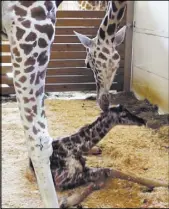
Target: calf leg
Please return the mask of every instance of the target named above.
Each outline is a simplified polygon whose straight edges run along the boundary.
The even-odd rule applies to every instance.
[[[72,189],[74,188],[90,182],[95,182],[99,181],[104,182],[110,175],[111,177],[111,169],[107,168],[87,168],[82,172],[78,172],[74,174],[71,178],[65,178],[65,179],[62,183],[61,188],[64,190],[68,189]],[[54,176],[54,181],[58,180],[57,179],[57,177],[55,178]],[[58,183],[57,184],[58,186]]]
[[[75,175],[71,180],[67,179],[62,186],[65,189],[71,188],[82,185],[83,184],[90,183],[83,191],[80,195],[80,193],[76,193],[63,199],[60,204],[60,207],[64,208],[74,206],[79,204],[89,195],[94,191],[103,187],[107,179],[113,178],[117,178],[134,182],[134,183],[138,183],[142,185],[146,186],[150,188],[159,187],[169,187],[169,184],[166,182],[162,182],[144,178],[133,176],[114,169],[104,168],[88,168],[83,172]]]
[[[62,186],[63,189],[68,189],[73,188],[79,186],[83,184],[89,183],[89,185],[85,188],[84,189],[82,193],[74,193],[74,194],[62,199],[62,200],[60,203],[60,207],[62,208],[66,208],[74,206],[79,204],[94,191],[99,189],[104,186],[104,184],[106,180],[110,175],[111,177],[111,169],[107,168],[87,168],[84,172],[80,173],[74,175],[74,177],[65,181]]]
[[[92,148],[87,152],[83,152],[83,155],[100,155],[102,153],[102,149],[99,147],[97,146],[95,146]]]

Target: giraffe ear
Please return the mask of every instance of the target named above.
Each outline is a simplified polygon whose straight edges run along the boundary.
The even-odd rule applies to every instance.
[[[93,41],[89,38],[86,36],[76,32],[75,30],[74,32],[75,34],[83,45],[86,47],[90,48],[92,45]]]
[[[116,46],[120,45],[124,40],[125,36],[126,28],[126,26],[124,26],[116,33],[115,38],[113,44]]]

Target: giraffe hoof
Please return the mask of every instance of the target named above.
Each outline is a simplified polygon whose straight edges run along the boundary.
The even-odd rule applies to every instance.
[[[89,152],[88,154],[94,155],[98,155],[102,154],[102,149],[98,147],[93,147]]]
[[[60,208],[66,209],[67,207],[68,209],[68,205],[67,198],[66,197],[63,197],[60,204]]]

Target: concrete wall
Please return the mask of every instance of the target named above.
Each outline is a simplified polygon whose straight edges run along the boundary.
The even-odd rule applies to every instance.
[[[133,38],[133,52],[132,75],[131,88],[139,99],[143,99],[146,98],[154,104],[158,105],[160,109],[159,112],[164,113],[169,112],[169,79],[168,58],[169,60],[168,50],[169,46],[168,45],[169,38],[168,29],[168,19],[169,1],[135,1],[135,5],[134,18],[135,24]]]

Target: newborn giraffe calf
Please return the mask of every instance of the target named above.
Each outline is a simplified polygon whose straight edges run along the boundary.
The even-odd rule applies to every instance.
[[[146,125],[146,123],[143,119],[136,116],[132,114],[126,109],[121,105],[117,105],[119,106],[109,108],[108,111],[104,112],[91,124],[87,125],[82,128],[76,133],[70,136],[58,139],[53,141],[53,153],[51,157],[51,169],[56,189],[59,190],[69,189],[88,183],[92,182],[82,195],[77,194],[66,202],[63,203],[64,207],[75,205],[82,201],[86,196],[90,194],[93,190],[101,188],[106,180],[106,179],[115,177],[118,178],[125,179],[143,184],[148,186],[152,184],[154,185],[153,181],[149,182],[145,182],[144,179],[136,178],[110,168],[90,168],[85,165],[85,159],[82,155],[90,151],[111,129],[113,127],[117,125],[137,125],[139,126]],[[33,169],[31,162],[30,165]]]

